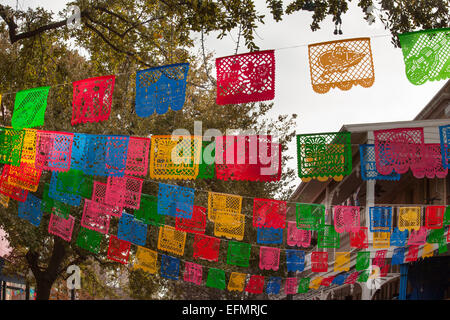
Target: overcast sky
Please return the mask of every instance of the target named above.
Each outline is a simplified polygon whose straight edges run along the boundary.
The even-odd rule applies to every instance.
[[[412,120],[437,92],[444,85],[445,81],[435,82],[428,82],[420,86],[413,85],[406,78],[402,53],[400,49],[393,46],[388,32],[382,27],[369,26],[363,18],[363,13],[354,0],[350,4],[350,9],[342,18],[343,35],[333,35],[334,25],[329,16],[321,25],[322,29],[313,33],[310,28],[312,12],[302,12],[283,17],[281,22],[275,23],[265,5],[266,0],[255,0],[258,10],[266,15],[265,24],[259,26],[255,41],[261,50],[275,49],[276,66],[276,91],[272,115],[275,119],[280,114],[295,113],[299,116],[295,130],[298,134],[337,131],[345,124]],[[358,37],[372,37],[371,42],[375,72],[375,83],[371,88],[354,87],[348,91],[333,88],[326,94],[315,93],[311,88],[307,44]],[[206,50],[212,52],[218,57],[234,54],[238,30],[234,30],[228,37],[218,40],[214,34],[207,37]],[[19,8],[42,6],[56,13],[65,7],[66,0],[18,0]],[[248,51],[241,42],[239,53]],[[295,142],[289,146],[290,152],[295,153]],[[7,4],[16,6],[16,0],[6,0]],[[278,49],[298,45],[304,45],[297,48],[278,50]],[[200,50],[200,43],[197,39],[194,51]],[[296,166],[295,158],[288,166]],[[389,35],[383,38],[378,35]]]

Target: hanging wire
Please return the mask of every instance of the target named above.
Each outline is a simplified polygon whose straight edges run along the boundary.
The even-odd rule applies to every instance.
[[[280,51],[283,50],[299,48],[308,46],[309,44],[304,43],[306,44],[302,44],[284,47],[276,48],[272,50],[276,51]],[[55,88],[61,86],[72,85],[73,82],[76,82],[75,81],[69,82],[52,85],[47,85],[53,88]],[[20,90],[16,91],[0,92],[1,96],[11,95],[21,91],[22,90]],[[391,37],[391,34],[381,34],[383,35],[379,35],[371,36],[371,38],[387,37]],[[123,73],[113,74],[116,76],[125,75],[129,75],[134,73],[136,72],[125,72],[127,73]],[[204,88],[205,90],[209,90],[209,88],[206,88],[195,84],[190,82],[187,82],[188,85]],[[171,55],[170,60],[172,60],[172,52]],[[83,80],[85,79],[80,79]]]

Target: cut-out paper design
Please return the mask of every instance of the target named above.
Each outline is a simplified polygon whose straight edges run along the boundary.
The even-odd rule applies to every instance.
[[[149,117],[155,113],[160,114],[166,113],[170,107],[174,111],[178,111],[182,109],[185,102],[186,83],[189,67],[189,63],[180,63],[156,67],[138,71],[136,75],[136,114],[140,117]]]
[[[286,261],[287,271],[290,272],[303,271],[305,266],[305,253],[304,251],[296,250],[286,250]]]
[[[444,168],[450,168],[450,125],[445,125],[447,126],[439,126],[440,142],[441,148],[442,164]]]
[[[124,212],[121,217],[119,221],[117,237],[122,240],[124,240],[139,246],[145,246],[147,237],[147,227],[145,224],[138,220],[132,215],[128,214]]]
[[[20,202],[24,202],[27,198],[28,192],[28,190],[23,189],[16,187],[12,185],[8,182],[9,169],[9,165],[4,165],[2,170],[2,174],[0,178],[0,193],[4,195],[16,200]]]
[[[315,231],[320,230],[324,223],[325,219],[325,206],[321,204],[310,204],[296,203],[296,216],[297,228],[302,229]]]
[[[107,175],[117,177],[123,177],[125,172],[127,160],[128,149],[130,137],[121,135],[108,135],[107,138],[106,155],[105,170]]]
[[[155,136],[157,135],[151,137],[150,168],[150,177],[156,179],[179,179],[184,180],[196,178],[199,172],[199,168],[202,146],[202,138],[199,136]]]
[[[277,271],[279,267],[280,259],[280,249],[278,248],[269,247],[261,246],[260,249],[260,255],[259,268],[262,270],[271,270]]]
[[[421,207],[399,207],[398,210],[398,227],[400,231],[407,230],[409,231],[414,230],[419,230],[421,226]]]
[[[133,269],[142,269],[142,270],[151,274],[156,274],[157,270],[157,263],[158,253],[155,251],[146,248],[141,246],[138,246],[136,254],[136,261],[133,267]]]
[[[140,204],[140,200],[143,183],[143,179],[138,178],[130,176],[119,177],[115,177],[109,176],[107,182],[105,200],[104,198],[105,203],[109,205],[113,205],[121,207],[127,207],[133,209],[139,209]]]
[[[433,257],[434,253],[434,245],[430,243],[426,243],[423,248],[422,257],[422,258],[426,258]]]
[[[378,276],[382,277],[386,277],[388,273],[390,268],[390,264],[385,264],[380,270],[380,275]]]
[[[314,91],[321,94],[327,93],[332,88],[338,87],[342,90],[349,90],[355,85],[360,85],[365,88],[371,87],[375,80],[374,69],[370,42],[370,38],[355,38],[353,39],[339,40],[313,44],[308,45],[311,82]]]
[[[242,273],[234,272],[232,272],[229,279],[228,285],[227,287],[228,291],[235,291],[242,292],[244,289],[246,277],[247,275]]]
[[[400,247],[406,245],[407,240],[408,236],[408,230],[400,231],[398,227],[395,227],[390,237],[390,246],[398,246]]]
[[[444,206],[427,206],[425,213],[425,227],[428,229],[439,229],[443,228],[444,217],[446,209],[446,207]]]
[[[232,265],[234,265],[242,267],[248,267],[249,265],[249,261],[251,249],[251,245],[247,243],[243,243],[239,242],[229,241],[228,246],[227,260],[227,264]]]
[[[82,171],[70,169],[69,171],[65,172],[57,172],[56,191],[64,193],[71,193],[80,196],[84,198],[91,198],[93,189],[93,180],[91,176],[84,175]]]
[[[417,146],[424,144],[424,133],[423,128],[399,128],[395,129],[378,130],[374,131],[376,167],[379,173],[383,175],[388,175],[395,171],[400,174],[406,173],[416,160],[417,154]]]
[[[448,173],[448,169],[444,167],[442,161],[441,148],[440,144],[421,144],[415,145],[416,151],[416,155],[414,159],[411,164],[411,170],[414,176],[415,177],[420,179],[426,177],[430,179],[436,178],[445,178]]]
[[[69,242],[71,241],[73,229],[75,221],[74,217],[69,215],[67,219],[65,219],[59,216],[51,214],[48,230],[49,233],[58,236],[63,239]]]
[[[446,253],[448,250],[448,246],[444,238],[440,243],[439,241],[438,247],[439,251],[438,249],[438,254],[440,255]]]
[[[404,258],[405,253],[406,249],[405,247],[400,247],[395,249],[392,256],[391,263],[392,266],[397,265],[403,264]]]
[[[360,152],[361,177],[364,181],[371,180],[377,180],[398,181],[400,178],[400,174],[393,172],[388,175],[383,175],[379,173],[376,167],[375,146],[374,144],[364,144],[359,146]]]
[[[410,245],[423,245],[426,243],[427,239],[427,230],[426,228],[422,226],[419,230],[412,230],[409,237],[407,244]]]
[[[94,181],[93,185],[92,200],[101,204],[103,204],[102,209],[106,210],[107,214],[112,216],[119,217],[122,215],[123,208],[116,205],[110,206],[112,205],[108,205],[105,203],[106,189],[106,185],[107,184],[96,181]]]
[[[374,232],[373,235],[373,248],[389,248],[390,246],[390,239],[391,235],[390,233],[382,232]]]
[[[225,237],[229,239],[235,239],[240,241],[244,238],[245,226],[245,215],[218,211],[215,216],[214,229],[214,236],[220,236]]]
[[[110,235],[109,248],[108,246],[107,258],[114,261],[118,262],[122,264],[127,264],[131,247],[131,243],[130,242],[118,239],[115,235]]]
[[[408,251],[406,256],[405,258],[405,262],[412,262],[416,261],[418,257],[418,253],[419,249],[420,246],[413,245],[408,247]]]
[[[77,124],[98,122],[108,120],[110,114],[115,81],[115,75],[110,75],[108,76],[96,77],[73,82],[73,110],[71,124],[73,126]]]
[[[334,224],[336,232],[340,233],[347,232],[357,232],[360,227],[360,206],[333,206],[333,212]]]
[[[279,181],[281,177],[281,145],[276,143],[272,143],[272,136],[268,135],[252,135],[250,136],[242,135],[240,136],[217,136],[215,142],[215,151],[216,175],[217,179],[226,180],[236,180],[257,181],[266,182]]]
[[[335,258],[334,271],[337,272],[345,271],[349,271],[350,267],[350,252],[336,252],[335,254]]]
[[[368,251],[359,251],[357,254],[356,262],[356,266],[355,267],[357,271],[365,270],[365,269],[369,268],[370,264],[370,252]]]
[[[281,244],[283,240],[283,229],[265,228],[257,228],[257,243],[260,244]]]
[[[328,252],[312,252],[311,255],[311,271],[314,272],[327,272],[328,270]]]
[[[197,285],[201,285],[202,283],[202,279],[203,269],[201,265],[195,263],[189,262],[185,262],[184,281],[193,283]]]
[[[450,206],[447,206],[445,211],[444,216],[443,225],[446,226],[450,225]]]
[[[360,273],[358,278],[357,281],[361,283],[366,283],[369,278],[371,274],[371,271],[370,270],[366,270]]]
[[[54,203],[56,201],[48,196],[49,188],[50,187],[48,183],[45,183],[44,188],[41,204],[41,208],[43,212],[51,213],[54,206]]]
[[[334,226],[332,225],[324,225],[321,230],[318,231],[318,248],[339,248],[340,246],[340,237],[339,233],[336,232]]]
[[[27,197],[25,202],[18,202],[18,214],[19,218],[29,221],[33,225],[37,227],[40,225],[42,216],[41,201],[42,200],[31,194],[30,193]]]
[[[218,105],[237,104],[270,100],[274,99],[275,93],[275,61],[274,50],[267,50],[263,51],[253,52],[223,57],[216,59],[217,83],[217,97],[216,102]]]
[[[70,208],[69,206],[69,210],[65,210],[65,208],[53,207],[52,207],[51,211],[50,211],[52,215],[58,216],[59,217],[65,220],[66,220],[69,218]],[[41,208],[42,206],[42,201],[41,203]]]
[[[258,294],[259,294],[263,293],[264,283],[264,276],[255,275],[251,275],[251,276],[246,286],[245,291],[249,293]]]
[[[349,175],[352,169],[351,132],[334,132],[336,133],[308,134],[297,135],[297,147],[298,175],[304,182],[308,182],[312,177],[321,181],[325,181],[331,178],[337,181],[341,181],[345,175]]]
[[[82,217],[81,222],[81,226],[85,227],[85,228],[99,232],[103,234],[107,234],[109,229],[110,221],[111,217],[110,212],[110,208],[103,204],[87,199],[85,199],[85,203]]]
[[[199,172],[197,176],[197,179],[210,179],[214,178],[215,172],[215,142],[206,141],[202,141],[202,148],[201,157],[202,161],[199,165]]]
[[[221,193],[209,192],[208,195],[208,219],[211,221],[215,221],[215,217],[217,212],[225,212],[239,214],[241,213],[242,201],[242,196]]]
[[[125,175],[129,175],[146,176],[148,171],[149,163],[148,165],[148,160],[150,145],[151,140],[149,138],[137,137],[129,137],[128,148],[126,159]]]
[[[191,188],[174,185],[159,183],[158,200],[158,214],[163,215],[168,215],[181,218],[192,219],[194,197],[194,189]]]
[[[378,250],[375,252],[375,256],[372,261],[372,265],[381,267],[385,265],[386,256],[387,254],[387,250]]]
[[[72,148],[74,133],[60,132],[42,131],[38,130],[36,140],[36,148],[35,167],[38,169],[52,171],[67,171],[70,169]]]
[[[450,60],[449,56],[450,50],[450,28],[444,28],[442,29],[432,29],[400,34],[398,36],[401,46],[404,58],[406,75],[409,81],[415,85],[421,85],[428,81],[442,80],[450,78],[450,69],[449,71]]]
[[[14,166],[19,166],[21,161],[25,131],[23,130],[15,130],[9,127],[0,127],[0,163],[6,164],[10,164]]]
[[[44,118],[47,105],[47,100],[50,86],[45,87],[33,88],[17,92],[15,99],[14,110],[11,121],[13,129],[31,128],[41,126],[44,124]]]
[[[310,283],[310,278],[304,278],[300,279],[298,287],[298,293],[307,293],[309,291]]]
[[[208,287],[214,288],[222,290],[225,290],[226,286],[226,281],[225,274],[224,270],[219,269],[215,268],[210,268],[208,273],[206,285]]]
[[[282,281],[281,277],[270,277],[267,282],[266,289],[266,294],[272,294],[276,295],[279,294],[281,287],[281,281]]]
[[[87,134],[75,134],[74,138],[71,163],[71,168],[81,170],[87,175],[106,176],[118,176],[122,177],[124,174],[124,166],[123,161],[127,152],[125,143],[122,143],[120,148],[114,149],[114,145],[112,142],[116,139],[123,138],[123,136],[95,135]]]
[[[8,183],[13,186],[19,188],[35,192],[38,188],[42,170],[36,169],[33,165],[22,162],[19,167],[12,166],[8,165],[4,165],[5,169],[3,170],[7,170],[8,178]]]
[[[342,285],[346,282],[345,281],[349,275],[348,273],[342,273],[344,274],[340,274],[336,276],[332,282],[332,284],[338,285]]]
[[[368,248],[368,228],[366,227],[360,227],[359,231],[355,232],[350,232],[350,246],[353,248],[365,249]]]
[[[52,172],[52,173],[48,194],[48,196],[56,200],[72,206],[79,206],[81,202],[81,196],[68,192],[58,191],[57,187],[59,183],[59,175],[57,171]]]
[[[311,230],[306,230],[298,229],[297,226],[296,222],[292,221],[288,221],[287,242],[287,246],[309,247],[311,243]]]
[[[157,210],[158,208],[158,199],[156,196],[141,194],[141,200],[139,209],[134,211],[135,218],[140,220],[144,223],[148,225],[153,225],[158,227],[165,224],[165,215],[160,215]]]
[[[95,254],[97,254],[100,252],[100,248],[101,242],[103,238],[102,234],[92,230],[82,227],[81,227],[78,233],[78,236],[76,242],[77,246],[91,252]]]
[[[92,166],[88,162],[89,151],[88,149],[90,137],[96,135],[92,135],[81,133],[74,133],[72,145],[71,156],[71,161],[70,168],[72,169],[81,170],[87,174],[89,174],[86,169],[87,166]],[[92,152],[91,156],[94,153]]]
[[[369,208],[370,221],[370,232],[391,232],[392,220],[392,207],[375,206]]]
[[[286,278],[285,287],[285,294],[288,295],[296,294],[298,289],[297,277],[292,277],[290,278]]]
[[[323,277],[318,277],[310,281],[309,288],[312,289],[316,290],[319,289],[320,286],[323,279]]]
[[[158,246],[157,246],[159,250],[163,250],[177,255],[183,255],[184,253],[186,238],[186,233],[181,231],[176,230],[174,227],[168,226],[163,226],[159,228]]]
[[[195,234],[193,246],[194,250],[193,255],[194,259],[198,258],[210,261],[216,262],[218,261],[220,245],[220,239],[218,238],[208,236],[199,234]]]
[[[333,281],[335,277],[336,276],[328,276],[330,277],[326,277],[322,279],[321,285],[327,287],[329,287]]]
[[[44,188],[43,197],[41,204],[42,211],[45,212],[55,214],[66,219],[70,213],[70,205],[64,203],[57,200],[52,199],[48,194],[49,193],[50,185],[49,184],[45,184]]]
[[[286,217],[287,205],[285,201],[274,200],[268,199],[264,199],[254,198],[253,215],[253,226],[256,228],[285,228],[286,224]]]
[[[195,233],[204,234],[206,229],[206,208],[198,206],[194,206],[192,215],[191,219],[176,217],[176,223],[175,228],[178,230],[190,233]]]
[[[11,199],[7,196],[3,194],[0,194],[0,203],[4,208],[8,208],[9,204],[9,200]]]
[[[439,229],[437,229],[431,230],[427,237],[426,235],[426,231],[425,230],[426,242],[431,243],[439,243],[443,241],[445,242],[445,229],[443,228]],[[422,227],[421,229],[426,229]]]
[[[24,129],[24,134],[22,151],[21,158],[21,163],[23,163],[31,165],[34,167],[36,154],[36,142],[37,130],[35,129],[30,129],[26,128],[28,129]]]
[[[355,284],[359,276],[359,272],[357,271],[356,271],[352,273],[348,276],[344,282],[344,284]]]
[[[178,280],[179,277],[180,261],[179,259],[174,257],[162,254],[161,257],[161,267],[160,272],[162,277],[174,280]]]

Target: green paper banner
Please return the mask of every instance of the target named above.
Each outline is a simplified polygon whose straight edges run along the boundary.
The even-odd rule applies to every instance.
[[[419,85],[423,84],[427,81],[444,80],[450,78],[450,27],[443,29],[435,29],[406,33],[398,35],[402,49],[405,65],[406,76],[411,83],[415,85]]]
[[[44,117],[47,105],[47,100],[50,87],[49,87],[44,87],[29,89],[17,92],[15,100],[14,110],[11,122],[14,129],[32,128],[44,125]]]

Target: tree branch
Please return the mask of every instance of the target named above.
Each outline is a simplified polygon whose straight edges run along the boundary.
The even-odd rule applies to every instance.
[[[30,250],[26,253],[26,259],[36,279],[37,279],[42,276],[42,272],[38,266],[38,258],[39,256],[37,252]]]
[[[24,32],[18,34],[17,29],[18,27],[14,20],[12,12],[9,7],[0,5],[0,15],[8,26],[11,45],[12,44],[20,40],[32,37],[38,35],[47,31],[57,29],[62,27],[66,25],[68,19],[60,20],[62,21],[53,22],[30,31]],[[88,10],[82,10],[81,13],[81,17],[85,16]]]
[[[137,56],[135,52],[124,50],[120,48],[115,45],[108,39],[97,29],[93,26],[91,25],[87,22],[85,22],[86,27],[90,29],[96,33],[100,38],[112,48],[116,51],[117,51],[132,57],[138,61],[140,63],[148,67],[153,67],[153,66],[145,62],[140,58]]]

